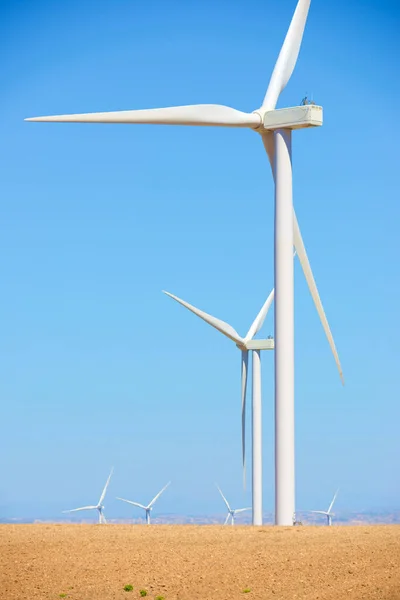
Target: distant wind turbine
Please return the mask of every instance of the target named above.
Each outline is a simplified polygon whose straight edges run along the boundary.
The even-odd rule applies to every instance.
[[[150,514],[156,501],[170,484],[172,482],[168,482],[158,493],[151,501],[147,506],[141,504],[133,501],[118,497],[117,498],[117,499],[138,507],[143,509],[144,511],[145,509],[146,517],[146,522],[149,526],[150,522]]]
[[[332,509],[338,493],[339,489],[335,492],[335,494],[327,511],[318,511],[314,510],[309,512],[317,514],[322,514],[326,516],[327,518],[327,525],[330,526],[332,525],[332,516],[336,516],[331,511]]]
[[[85,510],[97,510],[99,515],[99,524],[106,524],[107,522],[104,515],[104,505],[102,504],[104,500],[111,477],[113,473],[113,468],[112,468],[108,478],[97,505],[87,506],[82,507],[74,509],[63,511],[63,513],[68,513]]]
[[[231,520],[231,524],[233,527],[234,523],[235,515],[238,513],[244,512],[252,509],[251,508],[251,507],[235,509],[232,509],[229,504],[223,493],[217,484],[216,485],[216,486],[221,496],[225,503],[228,510],[228,513],[224,523],[224,525],[228,524],[230,518]]]
[[[274,344],[273,339],[252,339],[260,331],[274,298],[274,290],[272,290],[244,338],[239,335],[234,328],[225,322],[195,307],[174,295],[164,291],[164,293],[192,312],[234,342],[241,351],[242,359],[242,451],[243,470],[245,475],[245,426],[248,356],[249,351],[252,350],[252,497],[253,525],[262,526],[262,421],[261,416],[262,408],[261,385],[261,373],[260,350],[273,350]]]

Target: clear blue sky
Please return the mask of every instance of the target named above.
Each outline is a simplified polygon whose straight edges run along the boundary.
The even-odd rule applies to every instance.
[[[198,513],[224,510],[212,482],[218,481],[234,505],[247,505],[251,496],[241,488],[240,414],[240,355],[233,344],[160,293],[164,288],[231,323],[243,335],[273,286],[273,187],[268,162],[259,138],[251,131],[164,127],[24,123],[29,116],[215,102],[250,111],[259,107],[294,8],[295,0],[259,0],[220,2],[103,1],[38,2],[32,3],[2,2],[0,12],[1,90],[0,207],[0,393],[2,412],[0,439],[0,516],[46,516],[97,500],[112,464],[116,467],[105,508],[109,517],[130,516],[131,510],[113,499],[118,495],[146,502],[171,478],[174,483],[159,502],[159,511]],[[346,383],[343,389],[298,263],[295,267],[297,508],[326,508],[337,486],[341,486],[336,509],[399,508],[400,329],[398,145],[399,121],[396,109],[400,91],[398,63],[400,14],[395,2],[313,0],[298,64],[278,106],[298,104],[307,91],[324,107],[324,127],[294,135],[294,201],[305,242],[342,362]],[[264,509],[273,509],[273,355],[263,355]],[[273,310],[262,332],[273,334]]]

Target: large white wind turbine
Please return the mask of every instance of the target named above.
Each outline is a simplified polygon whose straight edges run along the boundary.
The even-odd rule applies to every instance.
[[[252,509],[249,507],[245,508],[233,509],[230,506],[226,498],[221,490],[217,484],[216,485],[216,486],[222,498],[223,499],[228,510],[228,513],[224,523],[224,525],[228,524],[230,518],[231,520],[231,524],[233,527],[234,523],[235,515],[239,513],[247,511]]]
[[[74,509],[63,511],[63,513],[68,513],[80,511],[85,510],[90,510],[94,509],[98,511],[99,521],[100,524],[106,524],[107,522],[104,515],[104,507],[103,503],[111,477],[113,473],[113,468],[112,468],[99,500],[97,505],[86,506]]]
[[[308,512],[319,514],[324,514],[327,518],[327,525],[330,526],[332,525],[332,517],[335,514],[331,512],[339,490],[339,488],[335,493],[327,511],[319,511],[313,510]]]
[[[294,306],[292,250],[295,246],[312,296],[337,364],[341,378],[342,371],[332,336],[315,283],[293,208],[291,141],[292,130],[322,125],[322,108],[314,105],[299,106],[276,110],[278,98],[292,75],[299,53],[311,0],[299,0],[276,63],[262,105],[249,114],[226,106],[207,104],[151,109],[40,117],[26,120],[36,121],[106,123],[133,123],[232,127],[249,128],[260,134],[271,165],[275,186],[275,240],[274,245],[275,295],[275,497],[275,523],[281,525],[292,525],[295,509],[294,413]]]
[[[168,482],[157,494],[151,501],[147,506],[141,504],[133,501],[117,497],[117,499],[125,502],[145,510],[146,516],[146,523],[150,525],[150,517],[151,509],[152,511],[154,505],[157,500],[168,486],[169,486],[171,482]]]
[[[260,350],[274,350],[274,339],[252,339],[260,331],[274,298],[274,290],[272,290],[244,338],[239,335],[234,328],[225,322],[201,310],[172,294],[164,291],[164,293],[172,298],[234,342],[241,351],[242,373],[242,454],[243,468],[245,474],[245,426],[248,359],[249,350],[252,352],[252,517],[253,525],[262,526],[262,406]]]

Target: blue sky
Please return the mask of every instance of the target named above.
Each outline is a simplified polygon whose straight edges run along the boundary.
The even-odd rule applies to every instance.
[[[97,500],[112,464],[116,467],[106,505],[108,516],[131,516],[131,510],[113,499],[118,495],[146,502],[171,478],[174,483],[159,503],[159,511],[197,513],[224,510],[212,482],[217,481],[234,504],[247,504],[251,493],[241,488],[240,417],[240,355],[234,345],[160,293],[164,288],[229,322],[244,334],[273,286],[273,187],[268,162],[259,138],[251,131],[162,127],[24,123],[25,116],[113,110],[208,102],[250,111],[259,107],[294,8],[295,0],[254,0],[217,3],[103,1],[40,2],[0,4],[1,95],[0,192],[0,272],[1,276],[0,397],[2,402],[0,516],[44,516]],[[346,382],[343,389],[298,263],[295,267],[297,508],[326,508],[337,486],[341,486],[336,509],[399,508],[399,305],[398,100],[400,89],[397,67],[399,11],[394,2],[328,2],[313,0],[298,64],[278,106],[298,104],[306,92],[324,107],[324,127],[294,134],[294,200],[303,236],[341,359]],[[263,355],[264,509],[273,509],[273,355]],[[273,333],[273,311],[262,332]]]

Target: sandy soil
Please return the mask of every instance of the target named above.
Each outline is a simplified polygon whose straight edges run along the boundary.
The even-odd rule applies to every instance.
[[[6,600],[38,599],[105,600],[140,598],[139,589],[146,589],[151,600],[160,595],[167,600],[233,600],[241,598],[267,600],[400,600],[400,526],[357,526],[276,528],[272,527],[254,528],[247,526],[223,527],[219,526],[69,525],[0,525],[0,598]],[[128,592],[122,589],[129,583],[134,589]]]

